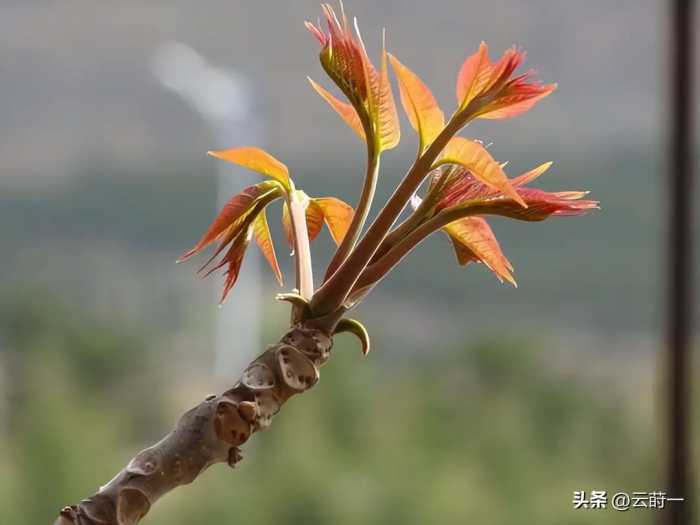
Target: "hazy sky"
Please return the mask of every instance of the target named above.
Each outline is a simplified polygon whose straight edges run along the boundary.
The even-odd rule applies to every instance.
[[[0,100],[0,156],[4,178],[58,177],[94,162],[134,168],[152,163],[196,162],[212,146],[234,146],[217,143],[202,120],[176,96],[162,89],[151,71],[154,53],[166,42],[186,43],[214,63],[248,77],[263,109],[257,109],[269,148],[293,164],[303,165],[309,153],[326,161],[361,157],[359,143],[307,85],[306,75],[328,84],[317,62],[317,43],[304,29],[303,20],[315,20],[319,13],[317,0],[286,2],[227,0],[188,2],[182,0],[98,2],[91,0],[4,0],[0,5],[0,68],[4,93]],[[454,80],[461,61],[486,39],[494,54],[515,43],[528,50],[528,66],[536,68],[544,80],[559,82],[559,91],[524,119],[515,119],[506,126],[480,125],[473,132],[511,152],[537,143],[589,151],[613,143],[640,145],[659,143],[659,120],[663,115],[664,4],[661,0],[571,1],[518,0],[470,1],[349,0],[345,8],[358,16],[369,49],[376,52],[381,28],[387,26],[389,49],[424,78],[449,113],[454,103]],[[405,151],[414,149],[414,139],[406,128]]]

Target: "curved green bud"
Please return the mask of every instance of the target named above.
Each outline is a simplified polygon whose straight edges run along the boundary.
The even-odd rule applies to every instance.
[[[311,317],[311,312],[308,301],[295,291],[295,292],[276,294],[276,300],[288,302],[292,305],[292,322],[296,324],[306,318]]]
[[[348,318],[343,318],[338,323],[334,331],[334,335],[345,332],[349,332],[356,336],[360,340],[362,347],[362,351],[365,356],[370,352],[370,341],[368,333],[366,329],[359,321]]]

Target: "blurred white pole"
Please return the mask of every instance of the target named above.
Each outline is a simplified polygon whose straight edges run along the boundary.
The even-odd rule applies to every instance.
[[[261,145],[262,134],[260,125],[254,115],[255,96],[252,87],[246,79],[235,73],[212,65],[192,48],[182,43],[172,42],[162,46],[153,56],[153,72],[162,85],[180,96],[209,124],[216,141],[210,149],[222,149],[239,145]],[[261,351],[261,257],[256,249],[248,249],[239,279],[220,312],[217,325],[215,373],[220,376],[230,376],[241,371],[252,355]],[[257,178],[241,169],[221,161],[210,159],[218,168],[217,212],[229,198],[244,187],[257,182]]]

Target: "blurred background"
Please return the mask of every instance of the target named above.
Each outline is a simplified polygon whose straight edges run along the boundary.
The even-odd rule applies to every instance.
[[[504,249],[515,266],[518,290],[501,284],[482,266],[457,267],[448,240],[435,236],[419,248],[356,312],[373,336],[373,353],[363,359],[353,341],[340,337],[319,386],[286,409],[272,427],[245,447],[246,460],[233,472],[221,465],[160,501],[145,522],[153,525],[201,523],[375,524],[452,523],[525,524],[652,523],[653,511],[571,510],[574,490],[663,491],[663,331],[666,230],[667,5],[663,0],[556,2],[540,0],[459,1],[351,0],[345,8],[358,17],[366,43],[375,57],[384,26],[389,49],[427,81],[448,114],[454,105],[454,81],[461,62],[485,39],[495,54],[514,44],[524,47],[542,80],[559,82],[559,90],[522,118],[473,124],[466,133],[492,143],[491,152],[514,176],[548,159],[556,163],[540,184],[548,189],[589,189],[604,209],[583,218],[553,220],[539,224],[492,221]],[[221,276],[198,280],[195,264],[176,266],[173,261],[194,243],[218,210],[216,204],[254,178],[207,157],[206,150],[248,144],[262,145],[288,165],[299,185],[313,196],[336,195],[354,204],[364,171],[364,147],[307,84],[307,75],[329,86],[317,61],[318,45],[302,26],[319,15],[317,0],[288,2],[180,1],[1,0],[0,5],[0,244],[0,505],[5,523],[49,524],[61,506],[93,493],[140,449],[161,437],[185,409],[229,385],[246,361],[284,332],[289,310],[273,300],[278,289],[258,256],[247,255],[245,283],[221,310],[217,306]],[[385,155],[377,203],[381,203],[411,162],[416,141],[404,118],[402,146]],[[332,242],[326,235],[314,244],[317,274],[329,256]],[[284,239],[276,228],[277,249],[290,281],[294,278]],[[696,401],[693,422],[700,420]]]

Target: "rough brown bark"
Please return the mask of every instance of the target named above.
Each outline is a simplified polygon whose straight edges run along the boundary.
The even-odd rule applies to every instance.
[[[218,463],[226,463],[232,467],[241,460],[240,446],[248,440],[252,434],[269,426],[272,418],[289,398],[310,388],[317,382],[320,368],[328,359],[332,345],[332,337],[318,328],[301,325],[291,329],[277,344],[271,346],[251,363],[233,387],[219,395],[213,395],[181,416],[174,430],[157,443],[139,452],[128,465],[94,495],[77,504],[63,508],[53,525],[134,525],[144,517],[156,500],[178,486],[190,483],[209,466]]]

